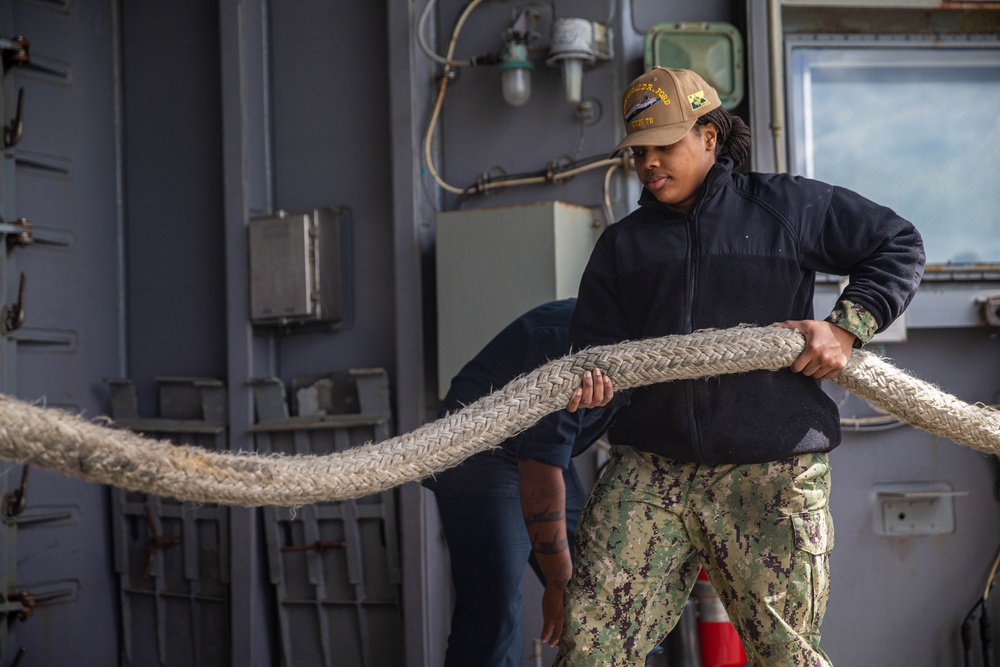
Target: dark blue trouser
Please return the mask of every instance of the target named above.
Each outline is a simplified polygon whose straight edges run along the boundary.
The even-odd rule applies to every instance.
[[[517,667],[521,660],[521,585],[525,564],[530,564],[542,583],[544,579],[535,561],[524,523],[520,502],[517,461],[503,450],[476,455],[425,484],[435,493],[450,554],[452,575],[456,598],[444,667]],[[575,530],[586,495],[574,468],[570,466],[564,473],[567,492],[567,529],[570,548],[575,544]]]

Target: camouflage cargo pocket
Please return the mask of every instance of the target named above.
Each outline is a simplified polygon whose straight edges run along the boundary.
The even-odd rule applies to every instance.
[[[832,519],[828,508],[824,508],[791,515],[793,527],[793,536],[796,548],[813,555],[821,555],[830,553],[834,546],[834,531]]]
[[[801,581],[803,598],[808,596],[811,600],[801,599],[805,616],[802,620],[817,632],[827,608],[830,588],[829,567],[829,554],[834,546],[834,530],[832,518],[828,508],[824,508],[792,515],[793,535],[796,549],[803,552],[809,565],[802,568],[803,575],[808,577],[807,581]]]

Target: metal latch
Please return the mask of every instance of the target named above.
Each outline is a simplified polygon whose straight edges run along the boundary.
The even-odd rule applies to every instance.
[[[303,551],[316,551],[323,554],[326,550],[344,548],[347,543],[341,540],[317,540],[311,544],[305,545],[298,545],[288,546],[280,548],[280,552],[285,553]]]
[[[180,536],[161,536],[158,532],[153,517],[151,509],[146,506],[145,511],[150,534],[149,545],[149,554],[143,578],[148,579],[151,577],[157,554],[163,548],[177,544],[180,540]]]
[[[7,223],[0,219],[0,235],[7,236],[7,240],[8,244],[14,244],[21,247],[32,244],[35,240],[32,223],[29,219],[22,217],[11,223]]]
[[[7,520],[15,517],[23,512],[27,504],[27,481],[29,466],[23,465],[20,483],[19,487],[8,493],[3,495],[0,511],[4,520]]]
[[[2,56],[3,66],[5,70],[15,65],[22,65],[30,63],[30,41],[22,36],[17,36],[11,39],[0,38],[0,53]]]
[[[23,271],[20,276],[17,301],[13,305],[0,307],[0,334],[6,335],[16,330],[22,326],[25,320],[25,311],[24,300],[26,275]]]
[[[982,307],[985,320],[989,326],[1000,326],[1000,295],[992,295],[990,296],[982,296],[977,299],[977,303]]]
[[[23,136],[23,114],[24,88],[19,88],[18,95],[15,111],[15,116],[11,120],[9,124],[4,126],[2,132],[3,147],[5,148],[14,146],[19,143]]]
[[[36,600],[30,591],[20,591],[9,596],[8,601],[16,604],[20,604],[20,609],[9,612],[16,613],[17,618],[22,621],[26,620],[31,617],[34,613],[36,605]]]
[[[6,601],[0,601],[0,613],[16,615],[19,620],[25,621],[34,614],[36,607],[46,605],[52,601],[75,596],[78,592],[73,587],[53,588],[52,584],[33,591],[23,590],[12,593],[6,597]]]

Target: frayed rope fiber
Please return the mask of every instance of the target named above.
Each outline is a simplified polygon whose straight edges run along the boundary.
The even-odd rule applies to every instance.
[[[104,427],[59,410],[42,408],[0,394],[0,458],[87,480],[187,501],[233,505],[299,507],[313,502],[345,500],[378,492],[449,469],[475,453],[494,447],[566,405],[584,370],[598,368],[612,378],[616,391],[667,381],[788,367],[802,351],[805,339],[798,332],[778,327],[737,327],[591,348],[548,363],[461,410],[402,435],[324,456],[288,456],[219,452],[147,438],[131,432]],[[970,405],[862,350],[854,350],[847,366],[832,381],[913,426],[991,455],[1000,453],[1000,411],[981,405]]]

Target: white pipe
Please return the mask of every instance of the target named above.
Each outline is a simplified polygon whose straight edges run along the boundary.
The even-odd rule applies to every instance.
[[[432,7],[436,4],[437,0],[428,0],[419,18],[416,30],[419,45],[426,55],[438,63],[455,68],[468,67],[472,65],[471,60],[452,61],[450,55],[446,58],[441,56],[432,50],[426,41],[425,33],[427,20],[430,15]]]
[[[599,168],[627,166],[630,158],[627,152],[616,158],[608,158],[563,171],[547,175],[531,176],[514,179],[487,182],[480,185],[468,187],[467,192],[485,192],[515,186],[550,183],[566,180],[576,175]]]
[[[465,189],[453,186],[445,182],[439,174],[434,164],[431,148],[433,135],[441,110],[452,66],[445,64],[445,70],[440,81],[438,95],[425,136],[424,147],[425,161],[431,176],[442,189],[455,194],[463,194]],[[454,53],[458,37],[466,20],[471,13],[483,0],[472,0],[461,14],[453,30],[445,58],[446,62],[450,61]]]
[[[768,26],[770,54],[771,123],[774,152],[774,172],[781,173],[786,171],[785,162],[783,134],[785,121],[784,114],[785,97],[784,92],[783,47],[783,37],[781,0],[768,0],[769,6]]]

